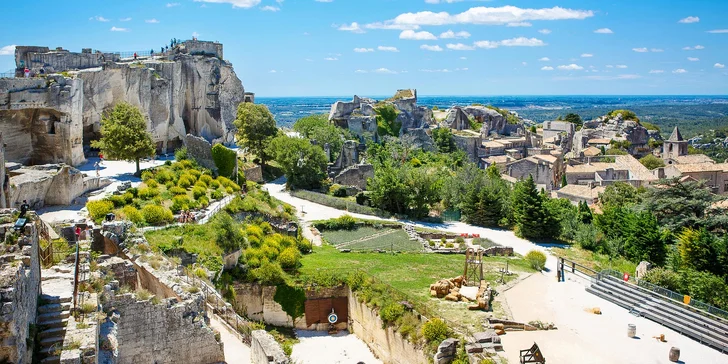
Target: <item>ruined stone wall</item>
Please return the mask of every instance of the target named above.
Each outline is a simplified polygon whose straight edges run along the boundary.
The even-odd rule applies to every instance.
[[[32,355],[31,349],[28,345],[31,325],[35,322],[38,296],[40,292],[40,264],[38,255],[39,241],[38,233],[39,229],[37,217],[31,212],[31,220],[25,227],[23,236],[18,240],[18,244],[11,247],[14,251],[7,251],[3,253],[3,260],[0,264],[0,362],[23,363],[31,363]],[[12,224],[6,224],[0,227],[0,235],[4,235],[12,229]],[[3,210],[0,215],[9,216],[10,210]]]
[[[478,137],[462,136],[455,134],[453,136],[453,141],[457,147],[465,152],[468,156],[471,162],[476,162],[478,159],[479,149],[482,143],[482,138]]]
[[[424,349],[415,346],[390,327],[383,329],[383,323],[377,312],[365,305],[367,304],[358,301],[355,294],[350,292],[349,299],[349,316],[350,322],[349,331],[365,342],[376,356],[385,364],[425,364],[429,363],[429,359],[424,355]]]
[[[368,164],[361,164],[348,167],[339,174],[334,177],[334,183],[345,186],[354,186],[361,190],[365,190],[367,186],[368,178],[374,178],[374,169],[372,165]]]
[[[74,200],[85,193],[108,185],[112,181],[96,177],[87,177],[78,170],[67,165],[41,165],[11,171],[9,194],[10,207],[17,207],[25,199],[35,209],[48,205],[69,205]]]
[[[213,170],[217,170],[211,153],[212,145],[208,141],[203,138],[195,136],[191,134],[187,134],[185,143],[187,148],[188,154],[203,167]]]
[[[285,364],[290,363],[290,359],[285,354],[280,344],[276,342],[273,336],[264,330],[256,330],[252,332],[251,347],[251,357],[250,359],[252,364],[267,364],[271,363],[276,364]]]
[[[248,168],[243,170],[246,180],[252,181],[255,182],[260,183],[264,182],[262,171],[262,167],[258,165],[255,166],[250,168]]]
[[[535,183],[546,185],[547,189],[549,190],[557,185],[554,169],[559,167],[553,167],[547,163],[543,162],[535,162],[528,159],[525,159],[511,163],[507,167],[507,171],[509,176],[519,179],[526,179],[530,174],[533,178]]]
[[[184,52],[191,54],[198,54],[217,57],[221,59],[223,58],[223,45],[220,43],[208,41],[201,41],[192,39],[194,40],[189,40],[182,43],[182,47],[184,48]]]
[[[138,301],[132,293],[113,297],[113,306],[120,315],[117,331],[118,349],[118,364],[150,363],[216,363],[225,361],[222,344],[218,342],[212,329],[205,323],[205,319],[201,314],[204,310],[204,300],[201,294],[192,299],[177,303],[173,300],[165,300],[156,305],[149,301]]]

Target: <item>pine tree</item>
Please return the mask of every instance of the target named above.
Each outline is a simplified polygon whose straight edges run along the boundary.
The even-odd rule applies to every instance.
[[[516,226],[516,232],[520,237],[538,239],[552,237],[554,226],[548,226],[549,224],[554,225],[554,218],[550,217],[544,205],[543,197],[537,190],[532,176],[525,180],[520,181],[515,185],[512,196],[512,204],[514,221]]]
[[[647,210],[643,212],[633,213],[629,214],[627,219],[628,225],[624,228],[629,232],[625,237],[624,253],[626,257],[634,261],[646,260],[657,265],[663,265],[667,255],[667,249],[660,230],[657,220],[653,214]]]

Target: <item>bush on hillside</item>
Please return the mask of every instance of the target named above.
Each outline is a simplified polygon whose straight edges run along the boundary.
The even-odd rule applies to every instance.
[[[159,225],[174,222],[174,217],[172,211],[160,205],[148,204],[142,208],[141,212],[143,217],[147,224],[152,225]]]
[[[174,152],[175,158],[176,161],[180,161],[188,159],[188,151],[186,147],[182,147],[178,149]]]
[[[106,200],[98,200],[96,201],[91,201],[87,202],[86,206],[90,216],[94,220],[98,220],[102,219],[109,213],[114,209],[114,203],[110,201]]]
[[[272,263],[266,260],[260,265],[260,267],[252,270],[251,275],[256,281],[263,285],[277,285],[283,283],[285,279],[285,273],[281,267],[278,263]]]
[[[237,157],[235,151],[228,148],[221,144],[217,144],[212,147],[212,157],[216,167],[217,167],[219,175],[230,178],[232,177],[236,162]]]
[[[133,206],[129,205],[127,205],[122,209],[122,213],[126,219],[136,224],[141,224],[145,221],[140,211]]]
[[[139,188],[138,194],[139,198],[146,200],[149,200],[160,195],[160,191],[158,189],[149,187]]]
[[[543,252],[535,250],[531,250],[526,254],[525,258],[529,263],[532,268],[540,271],[544,269],[546,261],[546,256]]]
[[[298,267],[300,259],[300,253],[298,249],[293,247],[290,247],[283,250],[278,257],[278,261],[283,269],[294,269]]]
[[[424,338],[429,342],[434,342],[438,343],[446,339],[449,335],[449,328],[445,322],[438,318],[433,318],[423,324],[422,331]]]

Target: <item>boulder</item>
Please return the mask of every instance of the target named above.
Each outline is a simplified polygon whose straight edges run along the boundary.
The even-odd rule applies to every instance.
[[[470,129],[470,122],[467,114],[459,107],[452,107],[449,111],[443,125],[451,129],[458,130]]]

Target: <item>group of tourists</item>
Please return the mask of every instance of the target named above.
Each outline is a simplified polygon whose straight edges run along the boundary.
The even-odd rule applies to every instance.
[[[179,218],[179,222],[182,223],[192,223],[196,222],[196,218],[194,214],[188,210],[184,210],[180,213]]]

